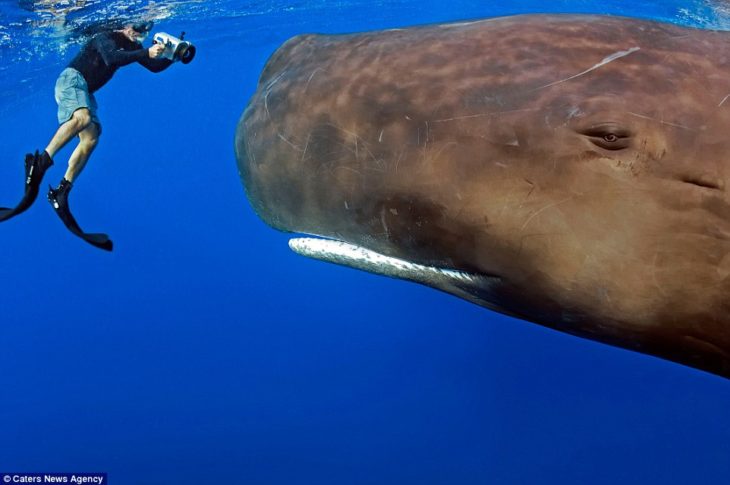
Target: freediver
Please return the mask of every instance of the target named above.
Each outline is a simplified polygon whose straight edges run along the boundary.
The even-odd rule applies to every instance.
[[[69,231],[97,247],[111,252],[113,245],[107,235],[84,233],[69,210],[68,197],[74,183],[86,165],[98,142],[101,131],[101,124],[97,114],[97,105],[94,93],[107,83],[119,68],[137,62],[155,74],[166,69],[174,62],[161,57],[166,47],[158,42],[149,48],[143,48],[142,43],[152,29],[153,22],[128,23],[121,29],[98,33],[87,42],[60,75],[55,83],[55,99],[58,105],[58,121],[60,126],[43,153],[27,154],[25,160],[25,193],[20,203],[14,209],[0,208],[0,222],[26,211],[35,201],[45,172],[54,164],[53,157],[73,138],[78,136],[79,142],[70,157],[67,170],[58,187],[49,189],[47,198]]]

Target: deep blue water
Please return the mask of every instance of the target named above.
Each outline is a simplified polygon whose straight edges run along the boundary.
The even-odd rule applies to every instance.
[[[104,471],[112,484],[475,484],[730,483],[730,387],[726,380],[668,362],[568,336],[495,314],[434,290],[301,258],[287,250],[287,236],[268,228],[254,214],[244,197],[233,155],[233,132],[267,57],[289,36],[304,32],[347,32],[513,13],[549,11],[611,13],[661,19],[694,26],[723,28],[729,24],[721,3],[702,2],[474,1],[274,1],[140,2],[89,2],[64,17],[41,11],[40,2],[62,7],[65,2],[2,1],[0,10],[0,205],[14,204],[21,195],[23,153],[44,147],[56,127],[53,82],[90,30],[103,21],[142,14],[159,19],[156,30],[185,31],[198,46],[197,60],[154,76],[138,66],[125,67],[97,94],[104,131],[100,145],[72,193],[71,204],[84,228],[109,232],[117,245],[112,255],[93,248],[67,233],[42,196],[30,211],[0,226],[0,471]],[[70,150],[64,150],[46,179],[58,183]]]

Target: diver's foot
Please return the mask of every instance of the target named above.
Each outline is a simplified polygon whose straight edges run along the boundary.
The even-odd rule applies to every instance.
[[[113,251],[113,243],[106,234],[100,233],[86,233],[82,230],[70,211],[68,200],[69,192],[74,185],[64,177],[57,188],[49,187],[49,191],[47,197],[50,203],[61,220],[70,232],[96,247],[108,251]]]
[[[33,154],[26,154],[25,160],[26,176],[26,186],[39,186],[45,173],[54,163],[49,154],[44,150],[42,154],[37,151]]]
[[[47,197],[49,201],[53,207],[57,211],[63,207],[68,209],[68,193],[74,185],[66,179],[63,178],[58,187],[54,189],[53,187],[49,187],[49,191]]]
[[[37,150],[34,154],[27,154],[24,161],[25,169],[25,186],[23,198],[15,208],[0,208],[0,222],[5,221],[27,210],[34,202],[38,194],[41,182],[46,172],[53,164],[53,160],[45,150],[41,155]]]

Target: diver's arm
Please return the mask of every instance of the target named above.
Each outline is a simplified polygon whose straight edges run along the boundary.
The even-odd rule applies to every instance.
[[[99,35],[94,40],[95,46],[106,65],[110,67],[119,67],[140,61],[146,57],[148,58],[148,52],[145,48],[129,51],[119,49],[112,39],[106,35]]]
[[[167,59],[161,58],[151,58],[148,56],[144,58],[137,61],[140,64],[153,73],[157,73],[162,71],[166,69],[172,65],[173,61]]]

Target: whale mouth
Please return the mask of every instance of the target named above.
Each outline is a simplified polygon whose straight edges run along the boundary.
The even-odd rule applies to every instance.
[[[452,269],[424,265],[385,255],[363,247],[335,239],[326,239],[310,237],[291,238],[288,245],[295,253],[310,258],[361,270],[397,279],[410,281],[439,289],[484,306],[492,307],[488,297],[494,287],[502,284],[502,277],[468,272]]]

